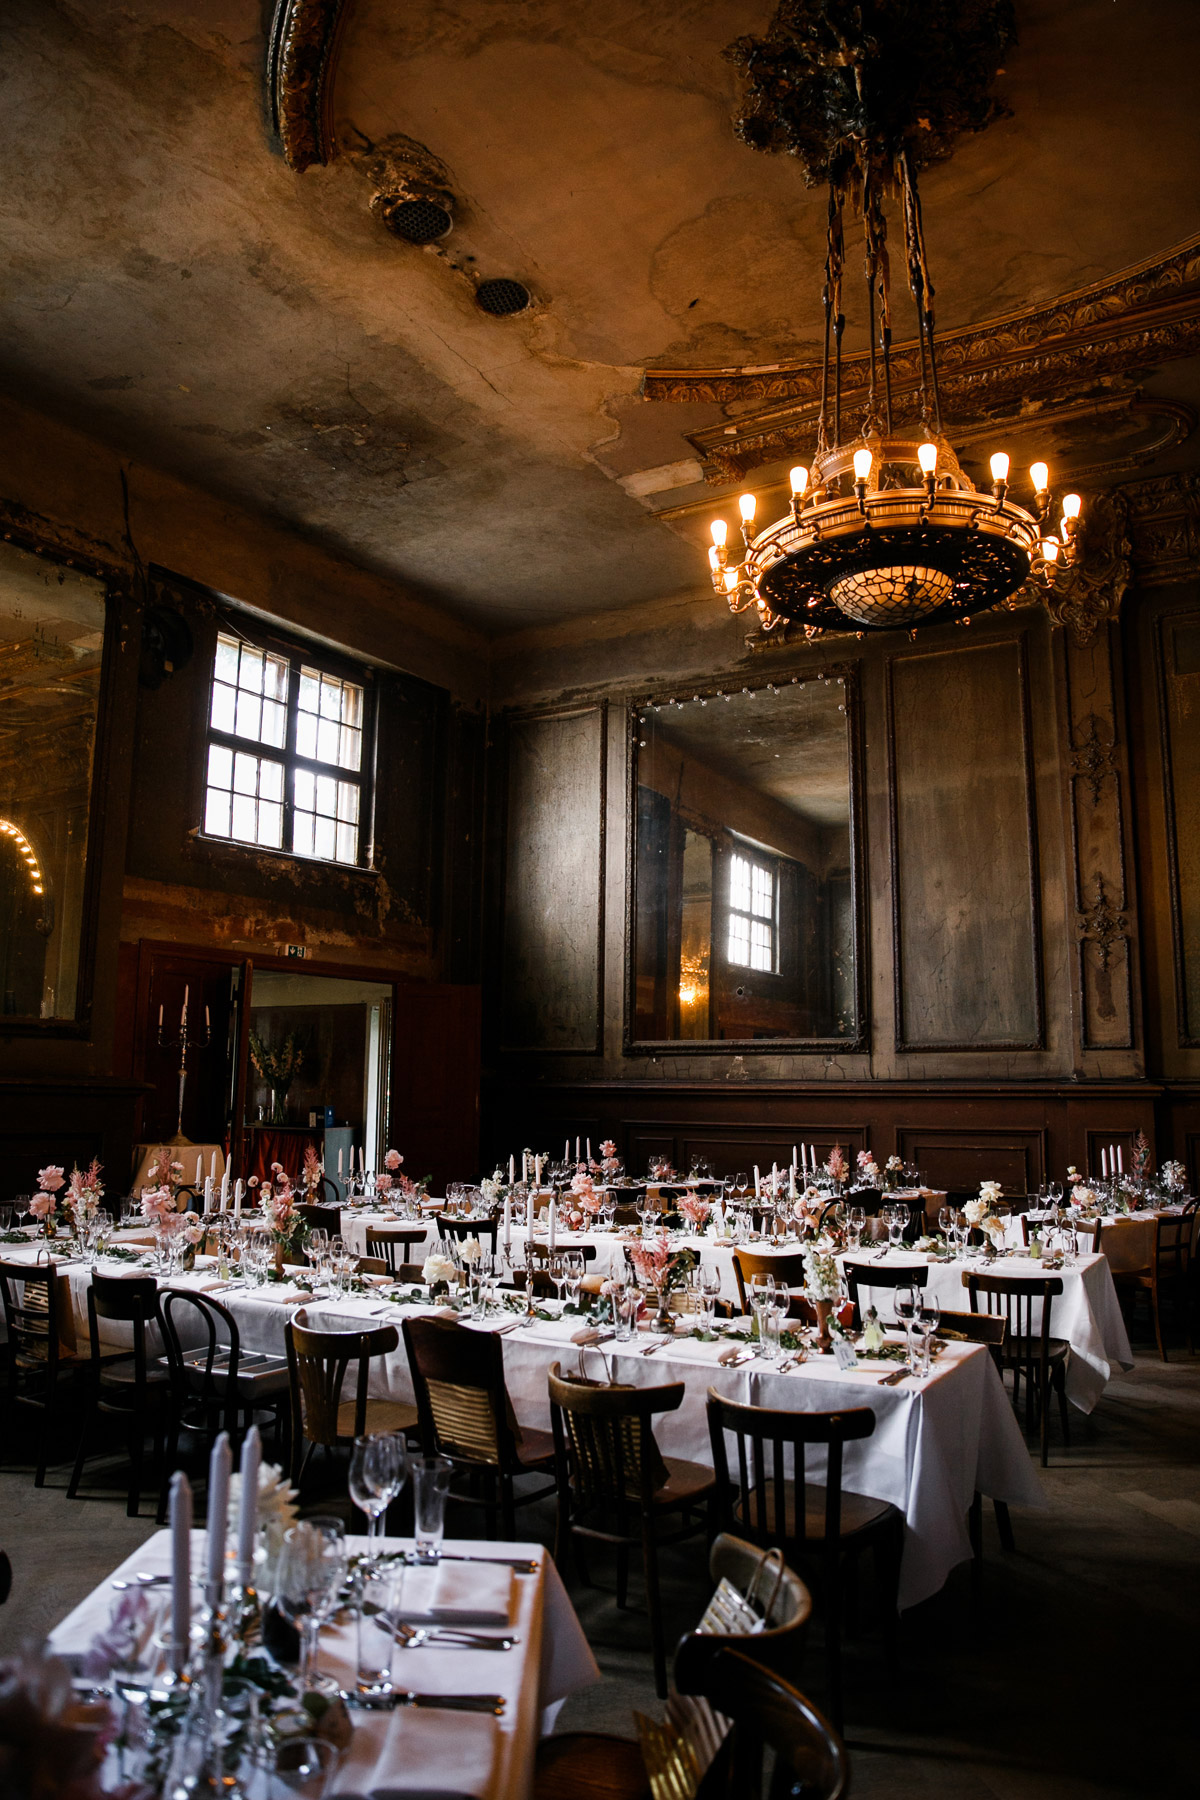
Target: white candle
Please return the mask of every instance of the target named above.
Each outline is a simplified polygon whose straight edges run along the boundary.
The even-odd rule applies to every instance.
[[[1123,1148],[1118,1144],[1116,1149],[1117,1159],[1117,1165],[1118,1173],[1123,1173]]]
[[[239,1178],[235,1184],[234,1197],[234,1214],[235,1218],[240,1219],[242,1210],[242,1203],[244,1191],[244,1182]]]
[[[754,1165],[753,1176],[754,1174],[754,1186],[755,1196],[757,1197],[760,1191],[761,1183],[760,1170],[759,1165]]]
[[[193,1508],[190,1484],[182,1471],[176,1470],[170,1479],[169,1518],[171,1541],[171,1661],[174,1672],[181,1675],[188,1661],[191,1598],[190,1585],[190,1557]]]
[[[793,1201],[797,1196],[796,1168],[793,1162],[789,1175],[789,1196]]]
[[[221,1212],[227,1212],[229,1205],[229,1163],[225,1164],[225,1172],[221,1178]]]
[[[511,1229],[512,1207],[511,1194],[505,1196],[503,1219],[503,1240],[505,1253],[508,1254],[511,1248]]]
[[[160,1036],[162,1031],[163,1021],[163,1005],[160,1003],[158,1024]]]
[[[528,1244],[532,1244],[534,1232],[535,1212],[535,1196],[530,1190],[527,1196],[526,1213],[526,1224]]]
[[[817,1162],[815,1150],[815,1146],[810,1144],[809,1148],[810,1158],[810,1167],[811,1171],[815,1172],[817,1168]]]
[[[793,1170],[797,1167],[797,1147],[793,1144],[792,1152],[791,1165]]]
[[[776,1194],[778,1186],[778,1168],[777,1163],[773,1162],[771,1172],[771,1193],[773,1197]]]
[[[527,1151],[523,1150],[522,1155],[522,1169],[521,1178],[523,1183],[528,1180],[528,1155]]]
[[[206,1214],[212,1210],[213,1190],[213,1179],[211,1175],[204,1179],[204,1210]]]
[[[240,1489],[237,1555],[239,1584],[244,1590],[254,1586],[254,1562],[258,1509],[258,1477],[261,1458],[261,1441],[258,1426],[251,1425],[243,1444],[240,1465]]]
[[[1108,1173],[1107,1153],[1103,1147],[1101,1149],[1101,1173],[1102,1179],[1107,1179]]]
[[[580,1139],[577,1135],[575,1142],[575,1160],[577,1164],[580,1159]]]
[[[589,1166],[592,1160],[592,1155],[590,1137],[586,1141],[586,1158]]]
[[[229,1434],[223,1430],[216,1439],[210,1456],[207,1497],[207,1557],[206,1580],[211,1605],[219,1603],[224,1577],[229,1488],[232,1460]]]
[[[570,1150],[569,1139],[564,1141],[564,1155],[563,1160],[565,1164],[570,1161]]]
[[[556,1201],[551,1200],[548,1210],[548,1252],[553,1253],[555,1248],[556,1238],[557,1212]]]
[[[515,1157],[510,1153],[508,1169],[508,1181],[510,1186],[514,1185],[515,1181]]]
[[[344,1173],[344,1150],[339,1146],[338,1155],[338,1175],[339,1181],[343,1179]]]
[[[538,1155],[535,1159],[535,1185],[540,1191],[542,1179],[542,1158]]]
[[[199,1186],[203,1179],[203,1164],[202,1155],[198,1154],[197,1159],[195,1178],[195,1185]]]
[[[188,1011],[189,986],[185,985],[183,1001],[181,1012],[181,1036],[186,1027]]]
[[[216,1175],[217,1152],[215,1147],[211,1154],[210,1163],[210,1177],[215,1183]]]
[[[210,1012],[209,1008],[206,1004],[205,1009],[205,1023],[206,1035],[211,1035]]]

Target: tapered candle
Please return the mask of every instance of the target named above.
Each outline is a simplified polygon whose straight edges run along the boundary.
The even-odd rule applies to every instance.
[[[210,1177],[214,1182],[216,1178],[217,1152],[215,1147],[211,1153],[210,1162]]]
[[[557,1211],[556,1200],[551,1200],[548,1209],[548,1239],[547,1246],[550,1253],[554,1252],[556,1241]]]
[[[222,1212],[226,1211],[228,1207],[230,1178],[228,1164],[222,1175],[220,1195]]]
[[[205,1021],[206,1035],[211,1034],[210,1013],[210,1009],[206,1004],[205,1011]]]
[[[575,1160],[577,1164],[580,1159],[580,1139],[577,1135],[575,1142]]]
[[[535,1196],[531,1189],[527,1194],[526,1213],[526,1225],[528,1242],[531,1246],[534,1233],[535,1213]]]
[[[232,1457],[228,1432],[222,1431],[213,1445],[209,1465],[207,1500],[207,1552],[206,1581],[211,1605],[219,1604],[224,1578],[228,1504]]]
[[[793,1170],[795,1170],[797,1163],[797,1146],[793,1144],[791,1164]]]
[[[235,1218],[240,1219],[242,1211],[242,1203],[244,1191],[244,1183],[240,1177],[235,1184],[234,1197],[234,1214]]]
[[[344,1173],[344,1150],[339,1146],[338,1155],[338,1175],[339,1181],[343,1179]]]
[[[528,1153],[524,1149],[522,1153],[521,1178],[523,1183],[528,1181]]]
[[[261,1459],[261,1441],[258,1426],[252,1425],[243,1443],[240,1464],[240,1488],[237,1549],[238,1581],[243,1590],[254,1586],[254,1563],[258,1510],[258,1478]]]
[[[213,1179],[211,1175],[204,1178],[204,1210],[206,1214],[212,1210],[213,1192]]]
[[[503,1219],[503,1239],[505,1254],[507,1255],[511,1248],[511,1236],[512,1206],[511,1193],[505,1196]]]
[[[760,1170],[759,1165],[754,1165],[753,1176],[754,1174],[754,1189],[756,1198],[760,1191],[761,1183]]]
[[[185,985],[184,995],[181,1012],[181,1035],[186,1029],[188,1010],[189,987]]]
[[[1101,1173],[1102,1179],[1107,1179],[1108,1173],[1107,1153],[1102,1146],[1100,1155],[1101,1157]]]
[[[195,1178],[195,1185],[199,1186],[203,1179],[203,1162],[202,1155],[198,1154],[197,1158]]]
[[[771,1172],[771,1193],[773,1197],[776,1193],[778,1188],[778,1167],[777,1163],[773,1162]]]
[[[1116,1148],[1117,1162],[1117,1167],[1118,1173],[1123,1173],[1123,1148],[1118,1144]]]
[[[538,1155],[535,1159],[535,1185],[540,1191],[542,1179],[542,1158]]]
[[[814,1173],[818,1167],[815,1150],[815,1146],[810,1144],[809,1148],[810,1156],[810,1168]]]
[[[590,1137],[586,1141],[586,1160],[590,1166],[592,1159],[592,1155]]]
[[[789,1196],[793,1201],[797,1196],[796,1168],[794,1162],[789,1173]]]
[[[565,1164],[570,1161],[570,1151],[569,1138],[564,1143],[564,1155],[563,1160]]]
[[[163,1005],[160,1003],[158,1024],[160,1036],[162,1031],[163,1021]]]
[[[191,1598],[190,1585],[190,1561],[193,1508],[191,1487],[185,1474],[177,1469],[170,1478],[169,1519],[171,1542],[171,1665],[177,1675],[182,1674],[188,1661]]]

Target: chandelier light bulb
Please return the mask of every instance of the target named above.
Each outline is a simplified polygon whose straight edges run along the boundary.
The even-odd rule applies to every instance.
[[[1036,462],[1029,468],[1029,473],[1032,484],[1037,493],[1045,493],[1049,486],[1049,474],[1048,465],[1043,462]]]
[[[724,519],[714,519],[711,524],[710,529],[713,545],[718,548],[724,547],[727,536],[727,525]]]
[[[756,499],[754,495],[747,493],[739,497],[739,507],[742,520],[747,525],[753,521],[756,510]]]
[[[1054,564],[1057,560],[1060,550],[1059,541],[1053,537],[1043,539],[1040,546],[1043,559],[1048,563]]]
[[[801,464],[790,469],[790,483],[793,496],[800,497],[804,495],[807,489],[808,481],[808,469]]]
[[[870,476],[873,463],[873,456],[870,449],[865,447],[855,450],[853,460],[854,474],[856,481],[866,481]]]
[[[931,442],[924,442],[918,446],[918,461],[924,475],[929,476],[935,472],[937,463],[938,453],[936,444]]]
[[[1063,498],[1062,507],[1064,517],[1073,520],[1079,516],[1081,509],[1081,497],[1077,494],[1068,494]]]
[[[993,481],[998,482],[1006,482],[1009,474],[1010,459],[1007,453],[999,452],[992,455],[990,462],[990,468]]]
[[[726,592],[732,593],[738,584],[738,572],[734,569],[727,569],[723,575],[723,580]]]
[[[708,556],[711,569],[716,570],[720,565],[720,557],[718,548],[715,544],[709,547]]]

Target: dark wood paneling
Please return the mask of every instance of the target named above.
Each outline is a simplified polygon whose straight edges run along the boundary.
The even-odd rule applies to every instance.
[[[1169,614],[1160,621],[1157,642],[1158,678],[1164,774],[1168,861],[1180,1047],[1200,1048],[1200,611]]]
[[[1038,1048],[1043,1044],[1037,860],[1025,644],[1022,638],[895,657],[888,661],[888,717],[897,1049],[907,1051]]]
[[[480,1076],[480,989],[472,986],[406,985],[395,989],[391,1124],[391,1141],[405,1158],[404,1172],[415,1179],[427,1174],[432,1177],[432,1192],[442,1193],[447,1180],[473,1178],[479,1170]]]
[[[33,1192],[38,1169],[48,1164],[85,1167],[94,1155],[103,1164],[103,1182],[110,1196],[116,1198],[127,1193],[133,1172],[134,1112],[144,1090],[141,1084],[100,1079],[80,1082],[28,1081],[13,1079],[0,1084],[0,1157],[3,1169],[0,1192],[5,1197]]]
[[[1069,636],[1064,645],[1068,721],[1068,797],[1073,874],[1080,1049],[1131,1049],[1133,1037],[1130,910],[1132,905],[1126,874],[1123,772],[1112,664],[1113,638],[1104,630],[1082,645]]]
[[[899,1154],[920,1169],[928,1186],[945,1189],[969,1189],[986,1180],[998,1180],[1011,1192],[1025,1193],[1036,1190],[1046,1171],[1046,1132],[1038,1128],[1004,1130],[900,1127]]]
[[[603,919],[606,771],[606,707],[596,707],[512,718],[507,728],[507,818],[503,896],[502,1036],[504,1049],[596,1053],[602,1042]]]

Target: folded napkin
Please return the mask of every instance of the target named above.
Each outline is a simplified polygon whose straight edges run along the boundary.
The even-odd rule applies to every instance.
[[[505,1564],[449,1561],[406,1569],[398,1617],[406,1622],[469,1625],[508,1625],[511,1621],[514,1571]]]
[[[336,1779],[339,1792],[347,1796],[367,1796],[369,1800],[390,1800],[390,1796],[484,1796],[493,1794],[500,1737],[499,1722],[494,1716],[405,1708],[388,1713],[382,1745],[378,1733],[379,1714],[360,1721]]]

